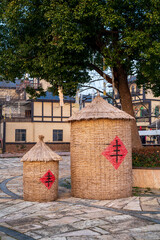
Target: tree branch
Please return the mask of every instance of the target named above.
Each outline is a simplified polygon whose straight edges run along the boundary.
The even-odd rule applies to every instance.
[[[90,63],[87,65],[97,72],[107,81],[111,84],[112,84],[112,80],[109,75],[105,74],[102,70],[95,65],[91,63]]]
[[[103,93],[103,91],[98,89],[99,88],[97,88],[93,86],[81,85],[81,87],[86,87],[87,89],[81,91],[81,92],[86,90],[92,88],[101,93]],[[107,97],[112,99],[116,105],[117,108],[118,106],[118,105],[116,101],[113,97],[106,93],[106,95]]]

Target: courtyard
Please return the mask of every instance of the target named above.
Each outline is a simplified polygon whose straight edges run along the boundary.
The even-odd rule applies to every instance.
[[[133,192],[133,196],[125,199],[109,200],[90,200],[71,197],[70,168],[70,157],[69,153],[59,153],[63,156],[63,161],[60,161],[59,178],[59,195],[57,200],[53,202],[43,203],[31,202],[23,200],[23,165],[20,161],[20,157],[7,157],[0,158],[0,240],[12,240],[16,239],[21,240],[31,240],[35,239],[46,240],[86,240],[91,239],[95,240],[99,239],[114,240],[160,240],[160,191],[151,189],[139,189],[135,188]]]

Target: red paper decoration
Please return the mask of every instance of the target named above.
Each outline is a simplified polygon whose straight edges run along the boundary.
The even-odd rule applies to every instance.
[[[50,170],[48,170],[45,175],[41,178],[40,179],[41,182],[49,189],[50,189],[55,180],[55,176],[53,174]]]
[[[120,165],[123,161],[125,157],[128,152],[126,148],[123,143],[117,135],[115,138],[110,144],[104,151],[103,153],[102,151],[102,155],[106,157],[106,159],[108,159],[114,167],[116,169],[118,169]]]

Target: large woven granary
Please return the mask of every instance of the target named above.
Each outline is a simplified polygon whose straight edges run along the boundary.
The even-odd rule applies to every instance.
[[[104,100],[98,95],[93,101],[93,102],[83,109],[78,112],[69,119],[71,122],[71,176],[72,196],[81,198],[96,199],[112,199],[128,197],[132,195],[132,158],[131,153],[132,149],[131,144],[131,122],[135,119],[120,109],[114,107]]]
[[[59,166],[59,162],[62,158],[50,149],[43,141],[44,137],[40,135],[39,138],[39,142],[30,150],[23,156],[21,160],[23,163],[23,196],[24,200],[31,201],[45,202],[52,201],[56,199],[58,195],[58,184]]]

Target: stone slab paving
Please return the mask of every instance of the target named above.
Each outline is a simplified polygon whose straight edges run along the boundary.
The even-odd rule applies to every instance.
[[[38,239],[45,240],[96,240],[100,239],[109,240],[160,240],[160,190],[149,190],[149,195],[146,189],[145,194],[144,194],[123,199],[98,201],[99,200],[90,200],[75,198],[71,197],[70,180],[70,157],[68,153],[64,155],[60,165],[59,195],[57,201],[46,203],[40,203],[24,201],[23,198],[23,181],[22,176],[23,170],[23,166],[19,158],[0,158],[0,240],[15,240],[13,239],[28,240]]]

